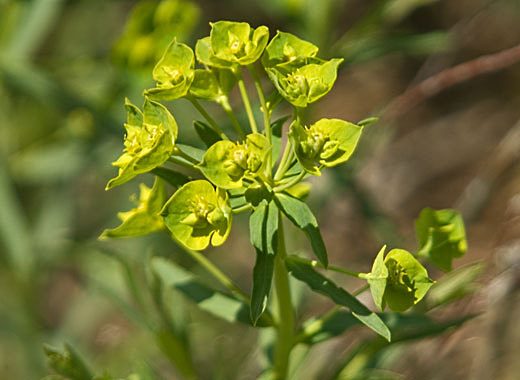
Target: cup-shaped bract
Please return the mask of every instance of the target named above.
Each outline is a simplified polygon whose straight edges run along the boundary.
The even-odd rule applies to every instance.
[[[142,112],[126,98],[125,105],[127,112],[127,121],[124,126],[126,130],[123,153],[112,165],[119,168],[117,176],[109,181],[106,188],[107,190],[127,182],[136,176],[140,174],[148,172],[164,163],[169,158],[173,151],[178,131],[177,123],[169,111],[162,105],[147,98],[146,97]]]
[[[319,58],[298,58],[293,61],[280,64],[266,69],[267,74],[281,95],[294,106],[302,108],[318,100],[328,93],[332,88],[337,78],[337,69],[344,59],[335,58],[328,61],[324,61]]]
[[[195,250],[202,250],[211,245],[218,246],[224,243],[230,232],[232,220],[232,214],[226,191],[220,188],[215,189],[212,184],[205,180],[194,180],[184,185],[176,191],[163,207],[161,214],[163,215],[165,224],[177,241],[189,248]]]
[[[195,60],[193,50],[188,46],[178,42],[175,38],[168,47],[159,61],[154,68],[152,73],[153,77],[156,82],[156,87],[145,91],[145,94],[153,99],[160,100],[172,100],[180,98],[186,95],[189,90],[195,75],[194,66]]]
[[[386,247],[383,247],[378,254],[374,262],[371,272],[365,276],[369,284],[373,299],[376,305],[382,310],[387,306],[394,311],[403,312],[419,302],[425,295],[434,282],[429,278],[427,270],[421,264],[412,254],[405,250],[401,249],[393,249],[384,257]]]
[[[226,69],[217,69],[215,68],[211,70],[207,69],[196,69],[194,79],[189,90],[190,95],[192,95],[198,98],[206,100],[214,101],[219,103],[226,100],[229,93],[236,82],[236,78],[230,70]]]
[[[450,271],[452,268],[452,262],[454,258],[462,257],[467,252],[467,244],[464,223],[461,215],[456,211],[451,209],[435,210],[428,208],[424,208],[415,223],[417,238],[419,242],[419,256],[428,258],[434,264],[443,271]]]
[[[211,44],[211,37],[207,36],[197,41],[195,47],[195,54],[198,62],[204,65],[209,67],[225,69],[230,69],[234,67],[234,63],[223,60],[216,57],[212,49]]]
[[[207,150],[199,167],[206,178],[219,187],[225,189],[239,188],[243,186],[242,180],[245,178],[254,178],[262,171],[265,166],[267,157],[270,153],[270,145],[267,139],[264,135],[257,133],[253,133],[248,135],[243,143],[237,143],[227,140],[219,141],[214,144]]]
[[[307,41],[301,39],[289,33],[278,31],[274,38],[269,42],[262,57],[262,63],[265,68],[272,67],[282,63],[291,62],[299,58],[315,57],[319,50],[317,46]]]
[[[321,175],[320,167],[333,167],[348,160],[353,153],[357,145],[361,135],[363,127],[354,124],[340,119],[328,119],[324,118],[308,127],[303,126],[298,122],[295,121],[291,126],[289,135],[291,139],[297,159],[305,170],[309,173],[315,175]]]
[[[128,211],[118,213],[118,217],[121,221],[120,225],[112,229],[106,229],[100,237],[100,239],[125,237],[142,236],[160,230],[164,228],[164,222],[160,213],[166,200],[166,192],[164,183],[161,179],[157,177],[152,188],[147,187],[145,184],[140,184],[140,194],[136,207]]]
[[[196,48],[197,58],[203,64],[216,67],[244,66],[249,65],[258,60],[263,52],[268,42],[269,36],[269,29],[265,26],[260,26],[256,29],[251,27],[248,23],[243,22],[223,21],[219,21],[214,23],[210,23],[211,28],[210,36],[198,41]]]

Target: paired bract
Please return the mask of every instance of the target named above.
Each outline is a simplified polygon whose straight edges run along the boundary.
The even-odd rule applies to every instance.
[[[216,189],[206,180],[196,180],[186,184],[177,190],[164,206],[161,213],[164,218],[165,224],[172,234],[174,238],[190,249],[199,250],[206,249],[209,245],[218,246],[224,243],[231,229],[232,215],[227,193],[221,189]]]
[[[203,158],[202,162],[199,166],[204,176],[217,186],[224,189],[230,189],[243,187],[243,178],[253,179],[260,174],[265,165],[267,157],[270,153],[270,145],[265,136],[258,133],[254,133],[248,135],[243,143],[237,143],[227,140],[217,142],[208,149]]]
[[[429,289],[434,283],[429,277],[427,271],[415,257],[407,251],[402,249],[393,249],[385,256],[385,251],[386,247],[383,247],[378,254],[374,262],[371,272],[364,276],[368,281],[375,304],[382,310],[387,306],[394,311],[404,311],[416,304],[424,297]]]
[[[351,156],[355,149],[362,133],[363,127],[338,119],[322,119],[308,127],[303,126],[296,120],[291,126],[289,135],[295,150],[296,157],[304,169],[309,173],[315,175],[321,175],[321,167],[332,167],[347,161]]]
[[[126,98],[125,106],[127,111],[127,122],[124,126],[126,131],[123,154],[112,165],[119,168],[118,175],[109,181],[106,187],[107,190],[127,182],[139,174],[148,172],[164,163],[171,155],[173,151],[178,132],[177,124],[174,118],[168,110],[161,104],[146,98],[142,112]]]

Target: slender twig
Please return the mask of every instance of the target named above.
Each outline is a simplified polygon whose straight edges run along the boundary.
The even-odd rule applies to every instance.
[[[242,206],[238,207],[232,209],[233,213],[237,213],[236,214],[247,211],[251,210],[253,206],[249,203],[246,204]]]
[[[219,102],[231,121],[233,127],[238,135],[241,139],[245,138],[245,135],[243,130],[231,106],[227,97],[225,97]]]
[[[248,66],[248,67],[253,78],[256,89],[261,106],[261,110],[263,115],[263,119],[265,134],[270,144],[271,142],[271,137],[270,116],[271,116],[269,108],[268,108],[264,93],[262,86],[261,81],[255,67],[252,65]]]
[[[292,178],[288,181],[284,183],[281,184],[273,189],[276,192],[280,192],[286,189],[290,188],[298,183],[302,180],[303,180],[307,172],[303,171],[296,175],[298,176]]]
[[[488,159],[473,179],[469,183],[464,190],[455,204],[455,208],[461,212],[466,221],[474,220],[488,201],[493,189],[496,184],[510,168],[518,164],[520,157],[520,119],[508,132],[501,140],[492,154],[488,155]]]
[[[274,180],[276,181],[281,179],[284,175],[292,160],[293,153],[291,141],[287,139],[281,159],[277,169],[274,176]]]
[[[219,282],[232,293],[238,298],[243,301],[248,303],[249,299],[248,295],[243,291],[223,272],[214,264],[203,254],[199,252],[183,247],[184,251],[210,274]]]
[[[237,70],[236,73],[239,89],[250,125],[251,129],[253,133],[257,133],[258,131],[257,125],[254,116],[249,98],[243,77],[242,73]]]
[[[270,124],[271,112],[267,104],[261,82],[260,78],[254,66],[251,65],[247,67],[249,69],[254,81],[261,107],[261,111],[263,116],[264,130],[267,139],[270,145],[271,144],[272,136],[271,128]],[[267,155],[267,162],[265,167],[266,175],[270,178],[272,171],[272,159],[271,155]]]
[[[326,269],[319,261],[306,259],[302,257],[297,257],[295,256],[290,259],[295,260],[312,267],[316,267],[333,271],[340,273],[345,274],[352,277],[359,278],[364,273],[349,270],[345,268],[333,265],[329,265]]]
[[[493,54],[485,55],[469,61],[444,70],[412,87],[396,98],[389,104],[383,112],[383,120],[388,122],[406,113],[413,108],[427,99],[455,85],[469,80],[481,75],[497,71],[508,67],[516,63],[520,62],[520,44]]]
[[[191,96],[188,97],[188,99],[197,110],[206,120],[209,124],[212,129],[223,139],[225,140],[229,140],[229,139],[216,122],[202,106],[198,101],[198,100]]]
[[[170,156],[168,159],[168,161],[174,164],[176,164],[188,169],[198,170],[197,169],[197,167],[193,164],[189,162],[185,161],[185,160],[175,156]]]

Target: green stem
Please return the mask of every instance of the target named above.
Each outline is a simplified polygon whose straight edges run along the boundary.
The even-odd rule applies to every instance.
[[[272,135],[270,121],[271,116],[271,112],[267,105],[260,78],[254,66],[250,64],[248,67],[253,78],[255,86],[261,106],[261,110],[263,115],[264,131],[268,141],[271,145]],[[271,155],[267,155],[267,162],[265,168],[266,173],[267,177],[271,177],[272,167],[272,159]]]
[[[184,152],[177,146],[175,146],[173,152],[173,157],[178,156],[191,163],[195,164],[195,165],[199,163],[198,161]]]
[[[295,319],[291,296],[291,292],[288,272],[284,261],[286,256],[286,252],[281,212],[279,214],[278,245],[278,251],[275,259],[274,278],[275,289],[278,306],[278,318],[277,339],[274,351],[274,370],[275,374],[274,379],[279,380],[283,380],[287,378],[291,350],[294,346],[294,331]]]
[[[284,148],[280,162],[276,172],[275,171],[274,180],[276,181],[281,179],[285,173],[290,162],[289,160],[292,155],[292,145],[290,140],[288,139]]]
[[[255,86],[261,106],[261,109],[263,116],[264,129],[269,143],[271,143],[271,131],[270,120],[271,114],[269,109],[267,105],[264,93],[262,86],[261,81],[255,68],[253,65],[248,66],[254,81]]]
[[[232,209],[232,212],[237,214],[243,212],[248,211],[252,209],[252,205],[249,203],[245,204],[245,205]]]
[[[276,192],[280,192],[293,186],[303,180],[307,172],[303,171],[297,175],[297,176],[286,182],[281,184],[273,189],[275,193]]]
[[[185,247],[182,247],[185,252],[195,261],[200,265],[211,275],[234,295],[238,299],[247,305],[251,304],[250,303],[250,299],[248,295],[243,291],[224,273],[203,254]],[[268,310],[261,316],[262,320],[271,325],[275,326],[272,316]]]
[[[197,166],[196,168],[193,163],[188,162],[183,159],[182,159],[178,157],[173,156],[169,157],[168,161],[172,163],[183,167],[192,170],[197,170]]]
[[[349,270],[345,268],[333,265],[329,265],[326,269],[321,263],[316,260],[312,260],[306,259],[302,257],[297,257],[295,256],[290,258],[312,267],[316,267],[329,270],[348,275],[349,276],[357,278],[364,278],[365,274],[367,273],[358,272]]]
[[[233,127],[237,133],[240,138],[245,138],[245,135],[239,122],[235,115],[235,114],[231,106],[227,97],[225,97],[219,102],[231,121]]]
[[[357,296],[363,293],[370,288],[369,284],[368,283],[364,285],[357,289],[352,292],[352,295]]]
[[[238,298],[244,301],[249,302],[249,296],[244,292],[225,274],[216,266],[203,254],[185,247],[183,247],[184,251],[194,260],[200,265],[219,282],[233,294]]]
[[[230,140],[227,136],[218,125],[216,122],[202,106],[199,101],[195,98],[191,96],[188,96],[187,98],[197,110],[206,120],[209,124],[212,129],[224,140]]]
[[[254,116],[248,94],[246,89],[244,80],[241,72],[237,70],[235,73],[237,77],[239,90],[242,98],[245,109],[247,114],[251,129],[253,133],[257,133],[258,131],[257,125]]]

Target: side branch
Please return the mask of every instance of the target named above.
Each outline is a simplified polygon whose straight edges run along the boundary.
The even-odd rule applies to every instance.
[[[520,62],[520,44],[513,47],[493,54],[485,55],[475,59],[444,70],[437,74],[408,89],[401,95],[394,99],[386,108],[383,112],[383,119],[386,121],[392,120],[406,113],[413,108],[427,99],[439,93],[448,88],[483,74],[494,72],[508,67],[516,63]]]

